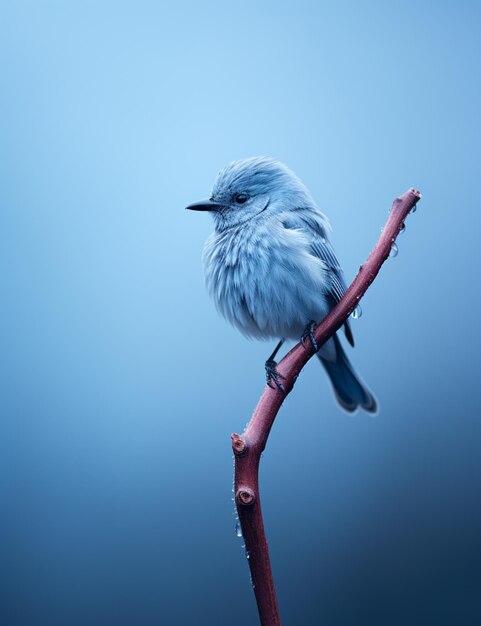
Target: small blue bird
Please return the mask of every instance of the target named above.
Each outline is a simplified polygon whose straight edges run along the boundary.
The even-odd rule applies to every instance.
[[[207,287],[220,313],[246,336],[261,339],[278,339],[279,343],[265,364],[268,385],[283,391],[282,376],[277,370],[275,358],[285,339],[310,341],[329,377],[338,403],[349,413],[360,407],[371,413],[378,411],[376,399],[357,374],[350,362],[336,334],[318,350],[313,335],[315,324],[322,320],[346,292],[345,279],[329,239],[330,225],[325,215],[319,210],[305,185],[287,166],[271,158],[254,157],[232,162],[218,174],[210,198],[190,205],[186,209],[211,212],[216,228],[206,242],[203,257]],[[354,345],[351,329],[347,321],[344,327],[347,340]]]

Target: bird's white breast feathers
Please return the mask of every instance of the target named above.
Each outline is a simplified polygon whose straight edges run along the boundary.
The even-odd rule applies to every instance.
[[[252,220],[240,226],[212,234],[205,244],[203,257],[207,287],[220,313],[246,336],[260,338],[288,338],[299,339],[303,329],[310,320],[320,320],[328,313],[328,307],[324,294],[329,285],[324,262],[310,252],[309,235],[303,230],[283,227],[281,215]]]

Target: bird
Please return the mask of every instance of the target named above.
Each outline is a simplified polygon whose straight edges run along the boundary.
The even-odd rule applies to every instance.
[[[360,408],[372,414],[377,412],[377,400],[353,367],[336,333],[319,349],[314,338],[314,327],[329,313],[346,291],[346,281],[330,240],[331,227],[327,217],[318,207],[308,189],[293,171],[276,159],[262,156],[233,161],[217,174],[210,198],[189,204],[185,209],[208,212],[213,216],[214,230],[205,243],[203,257],[206,285],[220,314],[248,338],[279,341],[265,364],[267,384],[283,393],[282,375],[277,369],[276,355],[286,340],[309,341],[328,375],[337,404],[349,414]],[[343,327],[347,341],[354,347],[354,340],[348,320]]]

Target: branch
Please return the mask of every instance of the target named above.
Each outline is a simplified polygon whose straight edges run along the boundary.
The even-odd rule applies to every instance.
[[[261,623],[262,626],[281,626],[280,617],[262,515],[258,484],[258,471],[261,454],[265,448],[270,431],[279,410],[286,396],[290,393],[301,370],[315,352],[307,341],[305,347],[299,342],[280,362],[276,368],[284,377],[285,394],[266,386],[250,421],[242,435],[235,434],[231,436],[235,460],[234,492],[236,505],[243,536]],[[345,322],[377,275],[382,265],[387,258],[408,214],[422,197],[419,191],[411,189],[394,201],[385,226],[373,250],[341,300],[316,328],[314,335],[318,346],[322,346]]]

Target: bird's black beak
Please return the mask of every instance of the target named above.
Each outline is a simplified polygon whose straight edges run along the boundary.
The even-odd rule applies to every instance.
[[[217,211],[223,206],[210,199],[206,199],[193,203],[185,208],[189,210],[204,211]]]

